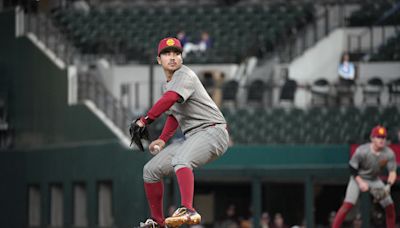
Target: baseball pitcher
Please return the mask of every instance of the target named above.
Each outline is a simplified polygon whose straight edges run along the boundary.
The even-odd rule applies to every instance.
[[[189,68],[183,64],[182,55],[182,47],[180,41],[175,38],[164,38],[159,42],[157,62],[163,67],[166,78],[163,95],[148,112],[147,115],[132,122],[130,130],[133,141],[140,147],[140,138],[146,138],[146,126],[150,124],[164,112],[168,115],[162,132],[159,138],[150,143],[149,150],[154,156],[144,167],[143,171],[144,187],[152,218],[147,219],[140,227],[178,227],[184,224],[200,224],[201,216],[193,207],[194,181],[193,169],[203,165],[223,155],[228,147],[229,137],[227,130],[225,118],[208,94],[195,73]],[[163,188],[162,177],[173,173],[177,176],[181,197],[181,207],[177,209],[171,217],[165,219],[163,212]],[[173,136],[179,125],[186,139],[165,147],[166,142]]]

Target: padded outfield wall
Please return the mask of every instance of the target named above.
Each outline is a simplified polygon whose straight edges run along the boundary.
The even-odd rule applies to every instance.
[[[0,161],[0,177],[6,187],[0,188],[1,203],[0,210],[1,218],[0,227],[26,227],[29,219],[29,201],[28,192],[30,186],[37,186],[40,192],[40,215],[41,227],[47,227],[51,220],[51,186],[57,183],[63,190],[63,221],[64,227],[71,227],[73,223],[74,193],[73,188],[77,182],[86,186],[87,200],[87,213],[88,227],[97,227],[99,219],[98,183],[103,182],[111,183],[112,214],[115,227],[127,228],[148,216],[147,205],[143,191],[142,168],[146,161],[150,158],[149,154],[128,150],[116,142],[91,143],[77,145],[53,146],[43,147],[35,149],[21,149],[2,153]],[[348,158],[348,146],[237,146],[230,148],[222,158],[200,169],[195,171],[197,184],[214,182],[214,184],[248,182],[253,190],[252,195],[243,196],[253,203],[256,216],[263,206],[261,184],[276,181],[283,183],[302,183],[306,186],[303,199],[306,205],[298,205],[298,210],[292,212],[288,207],[285,215],[293,213],[303,213],[307,218],[307,211],[313,211],[313,191],[311,187],[315,182],[322,183],[330,182],[339,183],[346,182],[348,175],[346,165]],[[215,195],[214,201],[218,209],[222,207],[218,203],[228,200],[225,195]],[[169,179],[166,183],[166,191],[171,187]],[[313,214],[309,214],[310,220],[314,220]],[[227,187],[226,191],[235,191]],[[171,192],[165,194],[171,197]],[[272,192],[268,194],[280,194]]]
[[[0,209],[0,227],[28,227],[29,213],[29,201],[28,192],[30,186],[37,186],[40,192],[40,227],[48,227],[51,223],[51,186],[57,184],[63,190],[63,227],[73,227],[73,204],[74,200],[73,189],[76,183],[84,185],[86,190],[86,211],[88,227],[95,227],[99,224],[98,201],[99,194],[98,187],[101,182],[111,183],[112,189],[112,214],[115,227],[130,227],[147,216],[146,203],[142,186],[141,171],[146,159],[143,153],[135,152],[126,149],[117,142],[103,142],[105,143],[73,145],[61,147],[52,147],[29,150],[24,149],[2,153],[0,161],[0,175],[3,185],[0,191],[1,204]]]

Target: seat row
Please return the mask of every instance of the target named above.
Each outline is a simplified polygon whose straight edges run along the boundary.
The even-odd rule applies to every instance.
[[[328,108],[316,107],[306,110],[293,108],[288,110],[279,108],[267,109],[243,109],[237,110],[223,109],[223,112],[228,122],[230,134],[234,143],[241,144],[332,144],[361,143],[369,140],[369,132],[375,125],[380,124],[386,126],[389,130],[389,138],[393,143],[398,141],[396,134],[399,127],[400,120],[399,109],[393,106],[384,108],[376,107],[369,107],[362,109],[353,107],[345,108]]]
[[[125,54],[128,59],[139,61],[144,59],[146,53],[155,52],[155,48],[160,38],[167,36],[175,36],[179,30],[184,30],[193,43],[200,32],[205,31],[209,33],[213,42],[212,51],[202,56],[190,56],[187,62],[194,62],[205,59],[209,62],[238,62],[252,51],[257,50],[268,50],[274,47],[274,43],[279,41],[278,37],[283,37],[307,24],[313,18],[314,10],[311,5],[290,3],[285,4],[256,5],[237,7],[220,6],[178,7],[136,7],[125,9],[118,8],[100,9],[94,9],[87,13],[71,10],[58,10],[53,13],[55,24],[60,27],[83,53],[92,54],[107,54],[114,53]]]
[[[379,20],[383,17],[385,13],[392,9],[396,3],[395,1],[385,0],[376,1],[370,0],[365,1],[360,1],[361,5],[360,9],[352,13],[350,17],[348,18],[348,22],[350,26],[370,26],[378,22],[384,25],[398,25],[400,20],[400,14],[398,13],[391,15],[384,20],[379,22]]]

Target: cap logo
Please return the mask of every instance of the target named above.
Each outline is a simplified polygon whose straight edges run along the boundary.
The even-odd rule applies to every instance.
[[[378,132],[380,135],[384,135],[385,133],[385,129],[383,128],[379,128]]]
[[[166,42],[167,45],[169,46],[173,46],[175,43],[176,42],[172,39],[168,39]]]

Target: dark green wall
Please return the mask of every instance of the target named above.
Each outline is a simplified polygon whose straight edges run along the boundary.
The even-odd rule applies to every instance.
[[[82,182],[87,184],[89,210],[88,211],[89,220],[92,228],[97,222],[97,206],[96,182],[112,180],[113,190],[113,210],[115,221],[117,227],[130,227],[147,216],[147,207],[143,190],[142,171],[143,166],[151,155],[126,149],[116,142],[101,142],[76,145],[54,146],[43,147],[39,149],[28,149],[2,153],[0,161],[0,176],[6,187],[0,189],[1,202],[0,215],[6,216],[6,220],[0,220],[0,227],[21,227],[27,224],[27,188],[30,183],[40,185],[43,197],[42,208],[44,225],[48,224],[49,202],[48,184],[57,183],[62,183],[64,187],[65,201],[65,226],[72,224],[72,184],[76,182]],[[242,176],[253,177],[278,178],[283,181],[286,176],[301,182],[312,172],[323,177],[347,178],[347,170],[345,169],[347,162],[348,146],[317,146],[313,147],[301,146],[283,146],[233,147],[220,159],[194,172],[200,182],[205,175],[207,179],[217,178],[221,181],[238,181]],[[309,172],[303,172],[297,167],[302,167]],[[326,167],[330,172],[322,172]]]
[[[52,147],[33,150],[23,150],[2,153],[0,161],[0,175],[3,185],[0,189],[1,201],[0,210],[1,218],[0,227],[26,227],[27,221],[27,190],[29,184],[39,185],[42,193],[43,228],[49,222],[49,185],[53,183],[62,183],[64,190],[64,220],[67,228],[72,224],[72,184],[78,182],[86,183],[88,194],[88,212],[90,227],[94,227],[97,223],[97,195],[96,188],[98,181],[112,181],[113,193],[113,215],[117,227],[130,227],[147,216],[147,206],[143,190],[142,169],[148,156],[143,153],[126,149],[117,142],[105,142],[101,143],[75,146],[71,145],[63,147]]]
[[[305,177],[312,176],[317,180],[339,182],[348,179],[347,166],[349,155],[349,145],[268,145],[264,146],[238,145],[229,149],[223,157],[205,166],[204,169],[199,170],[197,174],[198,179],[204,178],[210,180],[229,180],[234,179],[251,180],[255,177],[261,177],[266,180],[271,180],[303,182]]]
[[[119,222],[132,225],[131,221],[141,219],[143,209],[137,210],[144,207],[141,179],[141,173],[144,156],[135,157],[135,153],[123,148],[117,143],[114,134],[84,105],[67,106],[67,70],[59,68],[26,37],[15,38],[15,17],[14,10],[0,12],[0,65],[1,89],[7,90],[10,116],[10,125],[15,131],[15,150],[1,154],[0,165],[0,176],[3,183],[0,189],[0,227],[25,227],[27,211],[26,205],[27,183],[38,183],[46,193],[49,182],[55,181],[65,183],[65,187],[71,186],[71,181],[76,177],[88,182],[88,188],[94,191],[97,178],[113,180],[115,184],[114,189],[120,211],[115,215]],[[128,199],[119,199],[118,195],[129,196]],[[68,224],[68,213],[67,209],[66,219]],[[127,213],[135,213],[128,217]],[[126,220],[119,218],[123,216]]]
[[[16,145],[21,146],[35,146],[83,141],[111,139],[115,138],[111,131],[89,110],[84,105],[72,106],[68,106],[67,101],[67,71],[59,69],[52,61],[37,48],[27,38],[23,37],[16,40],[16,50],[19,53],[10,65],[14,66],[11,71],[13,79],[12,92],[12,105],[13,114],[12,123],[16,130]]]
[[[0,14],[1,35],[0,52],[0,61],[1,77],[7,78],[8,85],[11,121],[11,126],[15,129],[16,137],[15,145],[19,148],[55,144],[87,141],[96,140],[115,139],[115,137],[109,129],[89,110],[84,105],[68,106],[67,101],[68,92],[67,69],[61,69],[40,50],[26,37],[14,38],[14,27],[9,25],[14,23],[14,13],[11,11]]]
[[[0,41],[2,41],[0,44],[3,48],[4,47],[8,45],[7,41],[9,42],[11,38],[13,38],[15,34],[15,28],[14,23],[15,25],[15,19],[14,14],[15,16],[15,11],[13,10],[5,10],[0,13],[0,32],[1,30],[0,37]]]
[[[11,85],[10,76],[8,72],[9,68],[7,64],[8,62],[8,58],[13,54],[6,51],[11,49],[13,44],[13,37],[15,32],[14,29],[14,24],[15,19],[13,11],[5,11],[0,14],[0,96],[6,96]]]
[[[246,168],[269,167],[281,168],[290,167],[294,165],[311,166],[319,165],[320,166],[325,166],[340,165],[347,162],[349,158],[349,151],[350,149],[348,145],[282,145],[259,146],[245,145],[239,145],[232,148],[228,151],[229,156],[225,156],[206,167],[211,168],[216,166],[228,168]]]

